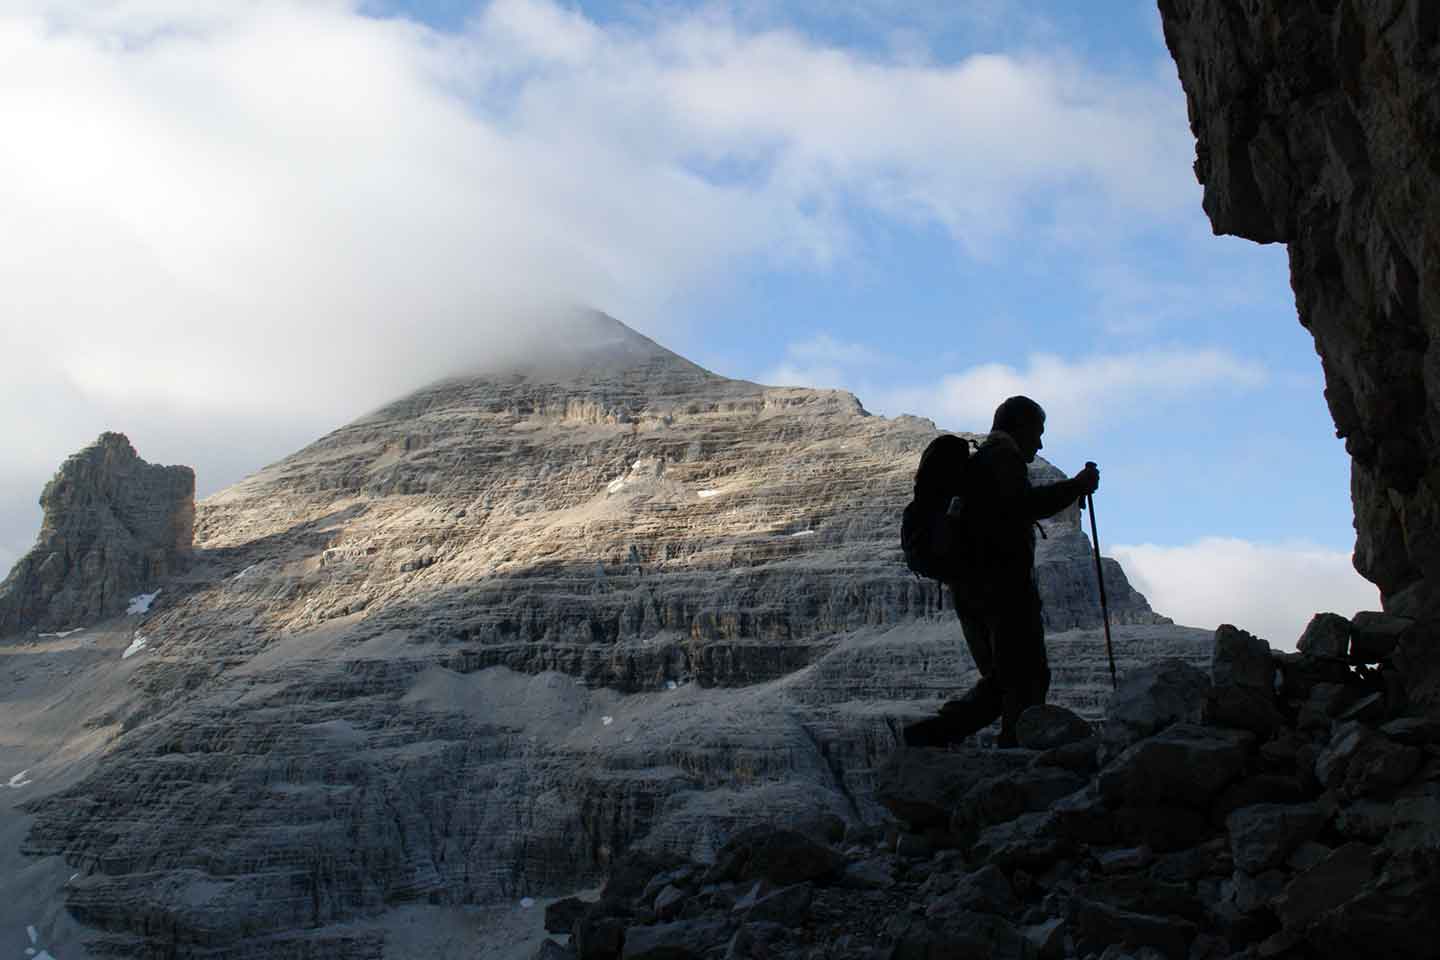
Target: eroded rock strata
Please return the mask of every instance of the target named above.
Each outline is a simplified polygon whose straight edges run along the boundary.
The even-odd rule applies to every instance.
[[[0,637],[29,629],[72,629],[125,610],[130,599],[182,569],[191,554],[195,506],[195,478],[190,467],[153,465],[141,460],[125,435],[108,431],[86,448],[68,458],[42,492],[43,521],[35,547],[18,561],[0,587]]]
[[[1204,207],[1216,232],[1287,245],[1300,321],[1312,333],[1322,362],[1329,410],[1353,460],[1352,489],[1357,531],[1355,567],[1380,587],[1390,612],[1431,619],[1440,611],[1440,394],[1440,139],[1440,7],[1428,0],[1255,3],[1238,0],[1159,0],[1166,40],[1179,68],[1197,144],[1196,174],[1204,187]]]
[[[97,931],[92,948],[127,956],[174,944],[182,955],[368,957],[376,945],[346,924],[400,905],[486,903],[569,891],[606,873],[622,851],[639,846],[707,860],[738,829],[777,818],[875,826],[890,816],[875,798],[877,771],[894,751],[899,729],[974,681],[953,614],[900,563],[897,526],[920,452],[937,431],[927,420],[871,417],[845,392],[769,388],[714,376],[599,315],[565,338],[574,349],[537,369],[439,383],[354,423],[198,506],[196,562],[134,627],[147,646],[109,675],[74,677],[71,697],[119,689],[85,718],[86,736],[107,746],[88,778],[31,802],[30,853],[63,856],[81,873],[63,891],[71,914]],[[1110,686],[1089,547],[1073,510],[1049,523],[1039,554],[1059,702],[1098,718]],[[1106,574],[1121,671],[1157,656],[1205,661],[1209,636],[1158,617],[1111,563]],[[29,774],[43,790],[46,765]]]

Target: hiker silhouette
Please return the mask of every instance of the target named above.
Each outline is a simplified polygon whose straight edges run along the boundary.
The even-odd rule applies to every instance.
[[[1000,747],[1016,746],[1017,719],[1027,707],[1045,702],[1051,680],[1035,568],[1035,533],[1040,519],[1052,516],[1098,489],[1100,471],[1091,463],[1069,480],[1033,487],[1026,468],[1043,446],[1045,412],[1030,397],[1013,396],[998,405],[989,435],[964,465],[963,493],[966,504],[967,541],[972,541],[980,562],[971,562],[963,576],[947,580],[963,634],[981,678],[963,697],[945,703],[938,715],[905,728],[904,739],[909,746],[939,746],[960,741],[1001,718]]]

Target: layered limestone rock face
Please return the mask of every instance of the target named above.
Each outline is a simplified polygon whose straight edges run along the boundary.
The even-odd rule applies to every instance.
[[[195,511],[193,471],[189,467],[153,465],[141,460],[125,435],[108,431],[86,448],[68,458],[42,492],[43,523],[35,547],[16,564],[0,587],[0,637],[32,628],[59,630],[87,624],[125,610],[130,599],[181,569],[191,555]]]
[[[1160,0],[1166,40],[1179,68],[1197,144],[1196,174],[1204,187],[1204,206],[1216,232],[1287,245],[1300,320],[1312,333],[1324,368],[1328,406],[1353,461],[1352,490],[1357,532],[1355,567],[1381,588],[1388,612],[1433,618],[1440,607],[1440,405],[1440,228],[1440,9],[1430,0],[1259,4],[1234,0]]]
[[[497,902],[571,891],[603,875],[621,851],[642,845],[679,856],[708,858],[738,828],[779,817],[876,824],[887,815],[875,799],[876,771],[894,751],[900,729],[975,681],[952,610],[938,610],[935,585],[917,580],[901,563],[897,531],[921,450],[937,433],[933,423],[868,416],[853,395],[823,390],[780,389],[721,378],[675,356],[603,315],[580,319],[550,339],[562,347],[544,365],[440,382],[333,433],[199,506],[195,568],[167,588],[136,631],[145,648],[114,668],[125,677],[122,696],[97,693],[85,733],[106,743],[90,776],[33,800],[27,851],[65,857],[79,873],[63,893],[69,912],[97,932],[92,947],[120,955],[142,954],[160,939],[228,956],[374,956],[373,935],[349,923],[400,905]],[[1110,685],[1089,545],[1073,509],[1050,522],[1039,551],[1058,701],[1097,717]],[[1128,586],[1117,564],[1106,569],[1120,668],[1168,655],[1203,664],[1209,656],[1209,634],[1168,624]],[[87,690],[114,691],[115,675],[72,677],[71,703]],[[38,760],[28,774],[43,791],[47,767]]]

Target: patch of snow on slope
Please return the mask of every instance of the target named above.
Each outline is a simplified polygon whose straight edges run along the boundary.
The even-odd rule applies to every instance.
[[[148,613],[152,604],[161,591],[157,590],[148,594],[141,594],[131,598],[126,613],[131,615]]]
[[[71,635],[81,632],[85,628],[74,628],[62,631],[47,633],[42,633],[38,634],[38,638],[52,638],[63,639]]]
[[[714,489],[706,489],[698,492],[698,497],[708,499],[719,495],[721,491]]]
[[[137,632],[134,636],[130,645],[122,654],[122,659],[126,659],[142,651],[147,648],[149,642],[148,638]]]
[[[7,784],[8,788],[18,788],[23,787],[33,782],[31,779],[26,779],[29,770],[28,768],[11,777]]]

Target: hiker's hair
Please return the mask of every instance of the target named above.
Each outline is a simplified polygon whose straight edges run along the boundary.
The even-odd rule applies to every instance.
[[[1040,405],[1030,398],[1016,395],[1007,399],[998,406],[994,415],[992,430],[1008,432],[1028,427],[1043,426],[1046,416]]]

